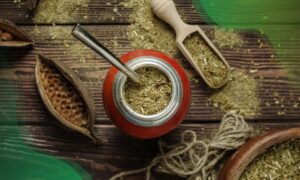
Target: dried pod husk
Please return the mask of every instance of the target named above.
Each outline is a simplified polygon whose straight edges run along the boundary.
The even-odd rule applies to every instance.
[[[0,47],[24,47],[31,46],[33,45],[33,41],[31,39],[26,33],[21,30],[12,22],[8,20],[2,19],[0,17]],[[2,35],[8,36],[10,35],[13,38],[5,39],[2,36]],[[8,35],[6,34],[10,34]]]
[[[49,59],[39,54],[36,58],[37,62],[36,64],[35,75],[36,83],[41,97],[45,105],[51,114],[61,123],[69,129],[76,131],[85,135],[89,137],[93,142],[93,143],[98,144],[98,140],[94,133],[93,128],[95,120],[96,115],[95,110],[95,104],[91,95],[88,89],[84,86],[82,82],[76,73],[61,62],[57,60]]]

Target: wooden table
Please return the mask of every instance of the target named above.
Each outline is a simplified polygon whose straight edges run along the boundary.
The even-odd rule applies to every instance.
[[[0,120],[0,131],[15,125],[10,123],[10,115],[16,117],[23,137],[28,145],[45,153],[77,163],[83,167],[96,179],[106,179],[116,173],[125,170],[129,170],[145,166],[158,152],[157,141],[160,139],[171,144],[177,142],[181,132],[187,129],[195,130],[201,138],[206,138],[218,127],[222,113],[214,111],[212,107],[205,104],[210,94],[204,84],[191,81],[192,95],[190,110],[182,124],[175,130],[162,138],[151,140],[139,140],[129,137],[118,130],[107,117],[104,111],[102,103],[102,86],[104,77],[110,65],[102,58],[94,55],[82,62],[77,57],[70,57],[62,52],[62,43],[34,36],[35,46],[33,50],[6,50],[0,56],[8,59],[6,63],[1,63],[0,72],[0,78],[4,83],[0,83],[0,98],[2,115],[5,112],[8,117]],[[296,89],[299,83],[289,81],[286,74],[281,67],[267,38],[259,33],[251,31],[243,33],[243,37],[246,43],[240,52],[235,49],[220,49],[232,67],[247,69],[259,69],[254,75],[260,85],[259,90],[259,96],[261,100],[261,115],[248,120],[254,127],[266,130],[276,128],[290,127],[299,125],[300,106],[296,106],[300,99],[300,89]],[[65,131],[56,125],[56,120],[50,118],[38,94],[35,84],[34,78],[35,56],[39,52],[50,58],[59,59],[67,64],[73,69],[77,71],[87,87],[92,91],[97,107],[97,118],[95,128],[98,135],[108,143],[98,147],[93,146],[87,139],[75,133]],[[114,15],[113,10],[114,4],[110,5],[108,0],[90,0],[89,11],[86,18],[82,15],[74,21],[82,24],[101,41],[106,43],[119,56],[131,50],[126,34],[126,29],[129,24],[126,20],[130,12],[128,8],[119,8],[120,15]],[[12,0],[0,0],[0,17],[14,21],[26,32],[31,33],[35,26],[30,17],[25,6],[14,4]],[[188,23],[199,24],[206,30],[212,29],[213,25],[205,25],[204,21],[195,11],[191,10],[191,1],[175,0],[177,7],[184,12]],[[181,58],[179,62],[186,70],[191,78],[197,77],[189,64]],[[8,109],[4,104],[12,100],[16,106],[15,110]],[[295,60],[300,57],[300,51],[288,62],[291,66],[296,65]],[[53,28],[51,24],[38,24],[43,30]],[[76,23],[70,22],[59,26],[70,28]],[[156,179],[170,178],[170,176],[155,174]],[[275,103],[276,99],[284,101],[284,107]],[[120,46],[114,47],[112,41],[115,37]],[[263,43],[263,47],[259,47],[258,39]],[[11,135],[1,134],[4,138]],[[242,51],[248,51],[248,54],[240,53]],[[140,180],[142,174],[135,178]],[[282,38],[279,32],[277,38]],[[89,51],[81,53],[94,53]],[[284,114],[278,115],[282,110]],[[116,18],[110,18],[111,14]],[[203,18],[206,13],[202,12]],[[270,106],[265,105],[270,102]],[[269,14],[273,12],[265,12]]]

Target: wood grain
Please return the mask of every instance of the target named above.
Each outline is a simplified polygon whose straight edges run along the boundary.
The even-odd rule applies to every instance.
[[[41,36],[53,28],[52,26],[43,26],[39,28],[42,33],[33,36],[36,42],[34,50],[21,50],[17,53],[13,50],[4,50],[0,57],[7,60],[2,63],[0,71],[0,78],[14,81],[18,86],[17,102],[18,108],[16,115],[26,123],[47,122],[48,117],[42,104],[35,87],[34,78],[35,54],[41,53],[50,58],[61,60],[77,72],[78,72],[87,87],[92,91],[97,107],[97,123],[106,123],[110,122],[106,116],[102,103],[102,83],[110,64],[90,50],[86,49],[81,49],[79,54],[85,57],[85,61],[83,63],[78,56],[64,46],[62,39],[51,40]],[[255,68],[259,71],[253,75],[259,83],[259,96],[261,100],[261,115],[254,118],[255,120],[298,119],[300,110],[298,106],[300,95],[299,83],[289,81],[286,74],[283,70],[281,65],[277,60],[267,38],[255,32],[242,33],[245,43],[241,49],[236,48],[230,49],[226,48],[220,49],[232,67],[250,70]],[[206,103],[210,96],[210,92],[185,59],[180,55],[177,56],[178,61],[186,70],[191,80],[192,98],[190,110],[185,120],[196,122],[211,121],[219,120],[223,114]],[[126,34],[126,26],[85,26],[99,40],[105,44],[119,56],[131,50]],[[300,67],[300,64],[295,61],[296,57],[300,57],[300,52],[297,52],[285,60],[285,63],[289,63],[293,66]],[[7,91],[11,91],[15,90],[14,85],[4,83],[0,86]],[[30,26],[23,26],[22,28],[31,35],[34,28]],[[69,44],[80,44],[78,41],[70,37]],[[212,28],[212,26],[202,26],[208,33]],[[264,44],[261,48],[258,39]],[[64,26],[64,28],[71,29],[72,26]],[[2,96],[3,100],[10,97]],[[114,46],[114,42],[117,42],[118,46]],[[195,78],[199,80],[199,83],[195,82]],[[282,38],[279,32],[278,39]]]
[[[127,136],[120,132],[113,125],[97,125],[95,128],[97,135],[108,143],[101,146],[95,146],[90,143],[88,139],[78,134],[72,132],[68,132],[56,126],[49,125],[41,126],[8,126],[0,125],[0,137],[5,139],[5,143],[4,145],[7,151],[12,151],[22,153],[25,147],[21,141],[25,141],[26,145],[40,152],[55,156],[55,157],[77,163],[87,170],[95,179],[106,179],[116,173],[121,171],[134,169],[143,167],[149,163],[153,157],[159,153],[157,144],[157,140],[161,140],[170,144],[176,144],[182,132],[187,129],[196,131],[199,139],[206,139],[211,137],[211,133],[217,130],[219,124],[209,123],[205,124],[188,124],[182,125],[174,131],[159,139],[151,140],[138,140]],[[284,125],[272,123],[264,124],[255,125],[255,128],[263,131],[276,128],[283,128],[295,126],[295,124]],[[16,134],[10,132],[15,132],[15,128],[20,128],[20,133],[21,139]],[[166,178],[168,179],[172,177],[168,176],[163,176],[155,174],[156,179]],[[137,176],[133,179],[142,179],[143,173]]]
[[[158,152],[157,139],[144,141],[131,138],[120,132],[106,116],[102,103],[102,90],[103,80],[110,65],[103,59],[95,55],[92,51],[85,49],[75,52],[65,47],[64,40],[71,44],[78,44],[78,41],[70,37],[57,38],[43,36],[55,28],[48,24],[40,24],[41,33],[37,34],[33,33],[35,27],[31,16],[24,3],[16,3],[12,0],[0,0],[0,17],[11,20],[20,25],[23,30],[32,35],[35,42],[35,48],[14,50],[10,49],[0,49],[0,117],[0,147],[8,151],[23,153],[25,147],[22,142],[40,152],[52,155],[62,159],[77,163],[86,169],[94,179],[107,179],[117,172],[144,167]],[[300,126],[299,116],[300,112],[300,95],[299,82],[289,80],[282,66],[300,68],[299,58],[300,52],[292,48],[299,44],[300,37],[295,37],[294,41],[285,39],[284,34],[289,32],[281,31],[281,26],[293,26],[294,30],[300,29],[300,19],[292,18],[286,22],[279,18],[268,22],[273,29],[279,29],[274,39],[288,42],[282,49],[290,54],[283,61],[279,62],[274,50],[267,37],[255,31],[248,30],[242,33],[245,44],[242,48],[221,48],[222,52],[232,67],[243,69],[258,69],[257,73],[252,74],[259,83],[259,96],[261,100],[261,114],[251,119],[253,126],[257,129],[266,130]],[[98,147],[94,146],[84,137],[72,132],[68,132],[57,126],[57,121],[50,118],[38,94],[34,80],[35,55],[41,53],[50,58],[61,60],[77,72],[86,85],[92,92],[97,108],[96,133],[108,144]],[[110,4],[111,0],[90,0],[88,9],[81,9],[73,20],[59,27],[71,30],[71,24],[82,23],[99,40],[103,42],[119,56],[131,50],[126,34],[126,29],[129,24],[127,20],[132,9],[119,7],[120,0]],[[177,143],[181,132],[188,129],[195,130],[201,139],[209,138],[212,132],[216,131],[223,114],[206,103],[211,93],[201,81],[197,82],[199,78],[180,53],[176,59],[186,70],[191,80],[192,96],[190,110],[182,125],[174,131],[160,139],[170,144]],[[204,26],[207,15],[203,9],[199,10],[202,17],[193,9],[191,0],[175,0],[176,6],[189,24],[201,24],[208,33],[214,26]],[[276,9],[280,8],[284,16],[298,16],[299,10],[296,0],[282,8],[277,4],[266,4],[256,9],[247,9],[248,12],[260,10],[263,16],[271,16]],[[155,179],[175,179],[177,178],[154,173]],[[236,21],[235,15],[229,13],[226,17],[233,20],[229,23],[245,23]],[[132,179],[141,179],[145,176],[141,173]],[[118,13],[113,13],[113,8],[118,6]],[[259,20],[250,23],[263,23]],[[84,56],[84,62],[80,56]]]

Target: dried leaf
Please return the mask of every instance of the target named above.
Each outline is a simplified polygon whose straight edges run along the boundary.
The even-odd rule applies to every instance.
[[[26,33],[21,30],[12,22],[8,20],[2,19],[0,17],[0,47],[24,47],[33,45],[33,41],[31,39]],[[7,39],[7,36],[11,36],[11,38]]]
[[[61,62],[56,60],[51,60],[40,55],[36,57],[37,62],[35,72],[36,82],[39,92],[44,103],[51,114],[60,122],[65,126],[70,129],[81,133],[87,136],[96,144],[98,141],[93,131],[93,127],[95,120],[95,104],[91,95],[87,88],[83,85],[80,79],[75,72],[70,69]]]

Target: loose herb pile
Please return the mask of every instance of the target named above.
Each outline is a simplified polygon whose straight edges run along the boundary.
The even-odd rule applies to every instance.
[[[219,108],[225,112],[229,111],[233,111],[242,115],[245,117],[253,117],[259,113],[259,107],[260,101],[257,94],[257,83],[254,78],[246,75],[240,71],[235,70],[230,73],[229,81],[222,89],[214,91],[209,100],[213,106]]]
[[[126,0],[121,4],[125,7],[132,8],[132,12],[129,17],[129,22],[131,23],[128,28],[128,32],[127,32],[131,47],[135,49],[152,49],[157,50],[172,56],[176,55],[178,52],[175,41],[175,34],[173,30],[165,23],[153,15],[150,4],[150,0]]]
[[[67,56],[72,57],[77,59],[81,62],[85,64],[86,58],[90,58],[95,55],[92,54],[94,53],[83,53],[91,50],[88,48],[82,43],[74,38],[71,34],[72,29],[68,27],[54,26],[50,28],[43,28],[42,30],[42,27],[36,26],[32,32],[31,33],[32,36],[44,40],[50,40],[52,44],[53,43],[63,46],[63,53],[69,55]]]
[[[88,0],[41,0],[36,10],[36,12],[33,20],[34,20],[35,23],[67,23],[74,22],[77,17],[75,16],[79,16],[79,10],[82,11],[87,10],[88,4]]]
[[[172,90],[172,86],[170,81],[168,77],[160,70],[156,68],[150,67],[143,67],[136,70],[136,71],[140,76],[142,83],[141,85],[135,83],[130,80],[126,81],[124,88],[125,100],[135,112],[146,115],[150,115],[155,114],[161,111],[169,104],[171,97]]]
[[[244,172],[240,179],[241,180],[264,179],[271,179],[278,180],[285,179],[296,180],[300,179],[300,139],[292,140],[272,147],[264,153],[257,157],[247,168]]]
[[[86,14],[88,5],[88,0],[40,0],[33,19],[35,23],[53,23],[53,27],[42,29],[39,27],[37,25],[31,35],[36,36],[40,39],[45,40],[50,40],[53,42],[62,44],[64,47],[64,53],[68,54],[68,56],[79,57],[80,61],[84,63],[86,58],[81,54],[88,49],[83,44],[76,40],[74,38],[71,34],[72,29],[67,27],[61,27],[55,26],[55,23],[67,23],[74,22],[80,15],[79,11]]]
[[[79,9],[81,13],[87,14],[88,0],[41,0],[38,5],[33,19],[35,23],[53,23],[53,26],[51,28],[43,29],[38,26],[36,26],[31,34],[39,39],[46,40],[50,40],[55,43],[63,45],[64,53],[71,57],[78,58],[80,62],[85,63],[85,59],[89,57],[86,57],[92,55],[83,55],[83,51],[89,51],[89,49],[80,42],[76,40],[71,34],[72,30],[71,28],[65,27],[56,26],[55,23],[68,23],[73,22],[80,16]]]
[[[213,33],[214,38],[213,41],[218,47],[223,48],[229,48],[242,47],[244,44],[244,42],[240,34],[236,33],[233,29],[214,28],[214,35]]]
[[[200,35],[199,33],[194,33],[185,39],[183,43],[186,48],[193,58],[195,62],[200,69],[203,73],[209,83],[210,84],[214,86],[218,86],[223,83],[226,79],[228,74],[228,69],[227,67],[222,61],[210,48],[204,41]]]

